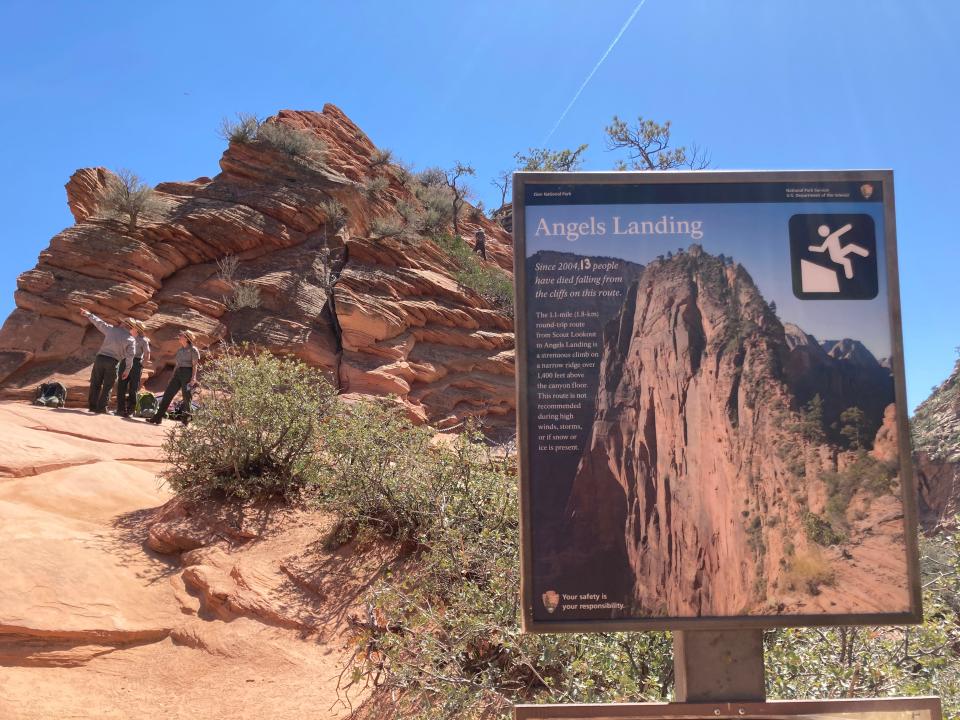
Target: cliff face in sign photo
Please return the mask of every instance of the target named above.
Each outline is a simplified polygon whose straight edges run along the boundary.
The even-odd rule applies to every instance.
[[[573,538],[570,567],[600,556],[633,578],[630,613],[639,616],[712,616],[754,614],[829,614],[908,611],[907,558],[899,481],[893,384],[890,374],[862,345],[845,339],[822,345],[795,326],[783,326],[744,268],[707,254],[696,244],[685,253],[649,264],[627,293],[620,311],[605,328],[595,419],[564,512]]]

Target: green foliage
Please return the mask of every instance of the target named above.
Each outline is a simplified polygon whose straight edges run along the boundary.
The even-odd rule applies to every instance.
[[[910,695],[940,695],[944,705],[944,718],[960,718],[960,628],[958,615],[960,591],[960,543],[954,533],[921,541],[921,566],[923,573],[924,624],[910,627],[841,627],[774,630],[765,633],[765,659],[768,696],[785,699],[810,698],[876,697]]]
[[[887,463],[876,459],[864,450],[859,450],[853,458],[842,471],[821,473],[821,479],[827,486],[828,497],[826,507],[831,523],[835,528],[842,529],[846,527],[846,513],[854,494],[861,489],[875,496],[889,492],[899,469],[896,463]]]
[[[826,436],[823,427],[823,402],[820,395],[816,394],[808,402],[801,411],[799,421],[793,426],[793,430],[800,433],[803,438],[813,443],[824,443]]]
[[[390,217],[388,218],[375,218],[371,223],[370,229],[372,237],[380,239],[387,238],[396,238],[405,242],[414,243],[419,239],[414,225],[409,224],[402,218]]]
[[[321,494],[327,506],[336,512],[344,524],[354,530],[369,527],[386,536],[404,540],[420,540],[419,529],[424,522],[430,522],[424,493],[432,492],[432,485],[429,444],[432,434],[429,428],[414,426],[398,407],[381,402],[363,401],[348,405],[342,403],[323,426],[324,448],[324,468]]]
[[[627,151],[629,162],[620,162],[618,169],[651,170],[665,170],[686,167],[692,169],[703,169],[709,165],[709,158],[695,145],[671,148],[671,121],[661,124],[639,116],[633,126],[614,115],[610,125],[605,128],[608,150],[623,149]]]
[[[510,456],[490,449],[473,426],[449,445],[427,450],[427,436],[408,435],[412,429],[398,414],[369,406],[359,410],[333,451],[332,469],[353,463],[329,480],[333,505],[355,523],[370,524],[391,536],[403,538],[414,551],[395,572],[388,573],[367,598],[378,621],[362,628],[357,639],[359,664],[354,680],[379,680],[400,702],[395,714],[413,720],[508,718],[513,702],[579,702],[665,699],[671,682],[669,638],[662,633],[523,636],[518,626],[519,553],[518,538],[518,488]]]
[[[326,145],[316,136],[307,130],[300,130],[278,122],[264,122],[258,125],[256,136],[257,141],[264,142],[272,147],[293,157],[305,160],[322,160],[326,150]]]
[[[530,148],[526,155],[518,152],[514,156],[519,170],[526,171],[571,171],[579,169],[583,162],[581,155],[587,148],[588,144],[582,144],[576,150],[564,149],[557,151],[552,151],[546,148]]]
[[[369,201],[374,201],[381,197],[389,186],[389,182],[387,178],[381,175],[377,175],[364,180],[361,185],[361,190],[365,198]]]
[[[200,495],[221,494],[229,498],[279,497],[291,501],[301,499],[316,487],[322,464],[315,452],[318,445],[321,422],[332,409],[334,391],[319,372],[295,360],[278,358],[266,352],[251,355],[236,349],[230,349],[205,365],[203,371],[203,401],[189,426],[175,428],[167,437],[163,448],[168,467],[163,476],[176,492]]]
[[[104,205],[106,209],[118,214],[127,216],[128,230],[132,232],[136,229],[139,216],[144,212],[155,209],[157,203],[155,191],[130,170],[124,169],[118,169],[115,175],[110,176],[104,201]]]
[[[869,429],[867,425],[865,413],[859,408],[854,406],[844,410],[841,414],[839,419],[841,428],[840,435],[844,440],[848,447],[855,450],[866,447],[869,434]]]
[[[252,143],[257,139],[257,135],[261,122],[255,115],[247,113],[237,113],[234,120],[227,118],[222,119],[217,133],[223,138],[229,142],[243,143]]]
[[[836,530],[829,521],[814,513],[808,511],[803,516],[802,523],[807,536],[811,541],[819,545],[824,546],[835,545],[841,543],[846,539],[844,535]]]
[[[513,281],[507,273],[497,266],[484,263],[464,240],[458,236],[442,234],[433,237],[434,242],[449,256],[460,269],[455,276],[460,284],[472,289],[498,308],[513,310]]]

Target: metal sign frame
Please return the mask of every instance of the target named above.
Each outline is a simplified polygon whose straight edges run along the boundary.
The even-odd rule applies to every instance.
[[[514,708],[514,720],[713,720],[717,718],[732,720],[817,720],[817,716],[833,715],[832,720],[857,720],[849,714],[928,712],[928,717],[921,720],[942,720],[941,703],[939,697],[901,697],[888,699],[772,701],[757,703],[720,702],[712,703],[666,703],[554,705],[519,705]]]
[[[847,625],[917,624],[922,622],[921,593],[918,562],[916,486],[912,465],[905,386],[894,203],[893,173],[889,170],[860,170],[856,171],[677,171],[651,172],[518,172],[513,174],[513,229],[514,247],[517,404],[521,494],[521,598],[523,631],[533,633],[674,630],[729,630],[754,628]],[[882,613],[684,617],[543,621],[534,618],[533,558],[531,519],[530,439],[528,432],[530,409],[527,402],[528,352],[527,344],[526,191],[532,185],[650,185],[734,183],[777,183],[875,182],[882,184],[886,273],[895,401],[897,416],[900,473],[910,604],[909,610],[902,613]]]

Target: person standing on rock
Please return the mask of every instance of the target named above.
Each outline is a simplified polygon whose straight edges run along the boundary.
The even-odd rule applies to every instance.
[[[481,228],[475,231],[475,241],[474,252],[480,255],[482,259],[487,260],[486,247],[486,240],[484,231]]]
[[[105,414],[111,391],[118,378],[120,362],[125,361],[127,368],[131,367],[136,347],[135,341],[128,328],[122,325],[112,326],[84,308],[80,313],[104,334],[104,339],[94,361],[91,375],[88,402],[88,411],[99,414]],[[123,375],[125,379],[130,370],[125,370]]]
[[[129,322],[135,342],[135,352],[129,374],[125,374],[126,361],[121,362],[120,369],[121,376],[117,383],[117,416],[130,417],[136,407],[137,395],[139,390],[143,366],[150,361],[151,352],[149,339],[144,335],[145,327],[143,323],[130,318]]]
[[[145,421],[159,426],[169,406],[178,392],[182,393],[185,408],[184,425],[188,421],[191,404],[193,390],[196,385],[200,358],[199,350],[195,346],[195,338],[192,332],[188,330],[183,330],[178,335],[180,346],[175,357],[175,367],[173,376],[169,382],[154,416]]]

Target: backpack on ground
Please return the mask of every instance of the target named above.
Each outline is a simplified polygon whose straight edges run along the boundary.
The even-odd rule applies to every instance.
[[[67,391],[65,386],[58,382],[42,383],[37,389],[34,400],[34,404],[47,407],[62,407],[65,403]]]
[[[152,418],[155,414],[159,406],[159,402],[154,394],[148,391],[141,391],[137,396],[136,403],[134,409],[134,416],[144,418]]]
[[[184,400],[179,400],[173,404],[172,410],[168,412],[168,417],[174,420],[181,421],[188,419],[199,409],[199,405],[196,403],[191,401],[189,411]]]

